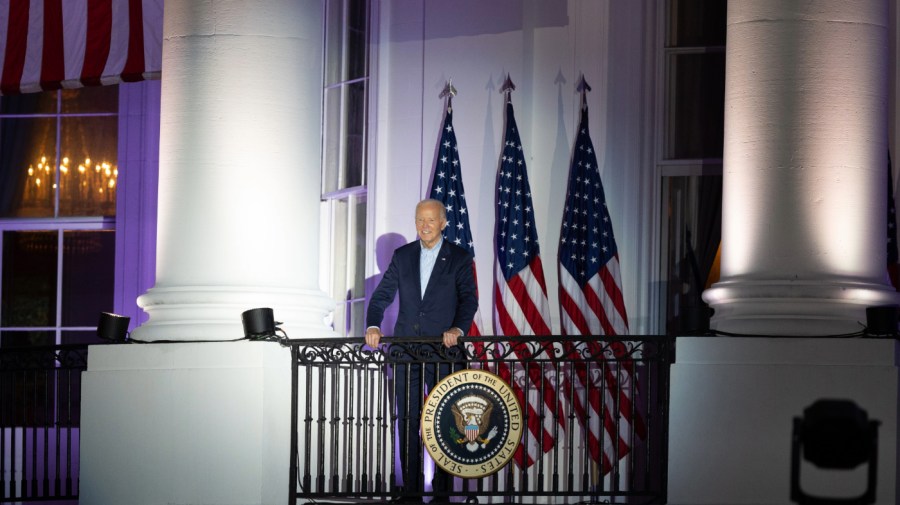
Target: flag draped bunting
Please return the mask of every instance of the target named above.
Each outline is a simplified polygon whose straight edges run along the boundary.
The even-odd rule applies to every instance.
[[[551,335],[549,305],[534,217],[534,213],[524,154],[511,103],[507,102],[502,156],[497,177],[496,199],[497,217],[495,242],[494,327],[499,336]],[[563,412],[558,397],[553,353],[545,349],[534,349],[519,339],[510,339],[509,347],[524,365],[498,365],[498,372],[514,389],[524,410],[530,435],[514,456],[520,466],[529,466],[544,452],[549,451],[565,426]]]
[[[122,81],[135,81],[158,77],[161,69],[163,0],[0,0],[0,91],[3,95],[94,85],[113,84]]]
[[[597,161],[588,129],[588,110],[586,104],[582,109],[570,170],[559,244],[559,291],[561,324],[564,335],[623,335],[628,333],[628,322],[622,294],[618,255]],[[608,361],[594,362],[576,361],[566,379],[575,382],[574,408],[578,419],[583,420],[591,458],[600,465],[605,474],[616,461],[627,455],[632,444],[632,431],[643,437],[644,424],[632,405],[634,368],[629,360],[617,361],[627,355],[628,342],[615,341],[606,349],[601,348],[601,343],[589,340],[580,344],[588,347],[587,352],[567,343],[567,355],[575,357],[583,355],[605,356]]]

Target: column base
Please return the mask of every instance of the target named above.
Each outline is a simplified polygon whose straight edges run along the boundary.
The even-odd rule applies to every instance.
[[[267,287],[201,286],[181,287],[155,287],[139,297],[137,303],[149,316],[149,320],[132,332],[132,339],[144,341],[215,341],[240,339],[244,336],[241,315],[244,311],[255,308],[268,307],[273,309],[276,321],[283,322],[280,326],[290,338],[329,338],[337,336],[324,320],[335,308],[334,301],[318,290],[282,289]]]
[[[711,330],[750,336],[754,335],[771,336],[833,336],[857,333],[865,329],[866,321],[865,307],[895,304],[900,304],[900,294],[888,285],[857,282],[844,283],[803,281],[723,281],[704,291],[702,297],[715,312],[710,322]]]
[[[291,391],[291,350],[269,342],[240,342],[90,346],[88,370],[82,375],[82,397],[80,503],[98,505],[150,505],[167,504],[267,505],[288,503],[290,450]]]

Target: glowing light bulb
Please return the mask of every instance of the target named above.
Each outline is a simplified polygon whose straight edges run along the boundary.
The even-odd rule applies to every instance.
[[[113,174],[116,178],[119,174],[118,170],[116,167],[113,171]]]
[[[41,159],[41,164],[45,164],[47,161],[46,156],[42,156]]]
[[[32,166],[29,166],[28,171],[28,173],[29,177],[33,176],[34,172],[34,170]]]
[[[62,161],[63,165],[68,165],[69,163],[69,159],[68,157],[64,157]]]
[[[41,180],[40,178],[36,178],[35,180],[35,184],[39,187],[41,184]]]
[[[86,167],[91,165],[91,160],[90,158],[86,158],[84,163]]]
[[[79,165],[78,167],[78,171],[83,174],[85,171],[86,170],[84,165]]]
[[[116,182],[114,179],[110,179],[108,182],[108,187],[110,188],[114,188],[116,184]]]
[[[60,165],[59,170],[64,174],[66,174],[68,171],[68,167],[64,165]]]

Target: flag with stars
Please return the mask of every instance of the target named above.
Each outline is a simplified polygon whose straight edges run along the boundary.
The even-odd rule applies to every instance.
[[[498,335],[509,336],[532,335],[551,335],[550,312],[535,223],[531,192],[528,180],[524,154],[511,103],[507,101],[503,150],[498,173],[496,197],[497,217],[495,242],[494,303],[494,328]],[[554,353],[544,349],[534,349],[520,339],[510,340],[510,348],[525,365],[498,366],[498,374],[512,385],[525,412],[528,428],[525,439],[514,457],[521,467],[528,467],[544,452],[550,451],[565,426],[563,411],[557,397],[554,382]]]
[[[439,140],[439,149],[434,171],[433,180],[430,197],[443,203],[446,210],[448,224],[443,231],[443,238],[469,251],[474,258],[474,249],[471,229],[469,224],[468,209],[466,202],[456,138],[452,121],[452,106],[449,100]],[[466,332],[467,336],[482,336],[480,311],[476,311],[471,327]],[[477,355],[482,355],[480,342],[473,343]],[[473,274],[475,274],[475,264],[473,258]],[[477,273],[476,275],[476,294],[477,292]]]
[[[588,109],[583,105],[570,170],[558,251],[559,289],[561,325],[564,335],[623,335],[628,333],[628,324],[621,286],[618,253],[596,158],[588,128]],[[584,344],[590,348],[588,355],[608,357],[608,362],[576,362],[567,380],[572,380],[580,394],[575,395],[573,404],[578,418],[586,425],[585,433],[591,458],[600,465],[604,473],[608,472],[614,463],[629,453],[632,433],[643,436],[644,426],[640,417],[635,411],[632,400],[633,363],[626,359],[630,355],[629,342],[612,341],[608,348],[602,348],[600,342],[587,340]],[[569,345],[567,354],[582,355]]]

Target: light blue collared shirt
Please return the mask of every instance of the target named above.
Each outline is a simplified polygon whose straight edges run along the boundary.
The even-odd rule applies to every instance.
[[[443,238],[441,237],[432,249],[428,249],[422,245],[420,240],[420,297],[424,299],[424,294],[442,244]]]

